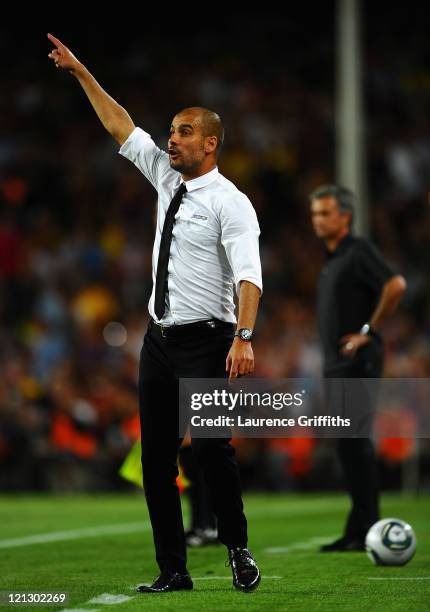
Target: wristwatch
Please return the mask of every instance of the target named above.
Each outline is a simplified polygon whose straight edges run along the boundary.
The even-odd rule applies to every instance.
[[[365,335],[373,338],[377,336],[376,332],[373,330],[370,324],[371,323],[366,322],[362,327],[360,330],[360,335]]]
[[[236,338],[236,336],[243,340],[244,341],[251,341],[251,340],[253,336],[253,330],[248,328],[243,328],[236,330],[234,335]]]

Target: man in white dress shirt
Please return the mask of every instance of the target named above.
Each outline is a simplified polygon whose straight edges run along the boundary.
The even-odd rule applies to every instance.
[[[134,163],[158,192],[157,220],[152,263],[153,289],[149,304],[151,318],[141,352],[139,376],[139,394],[142,440],[142,460],[144,483],[160,574],[152,585],[138,587],[138,592],[151,593],[193,589],[193,584],[186,567],[186,550],[179,493],[176,485],[178,449],[180,445],[178,407],[178,378],[222,378],[228,373],[230,379],[253,372],[254,360],[251,341],[262,285],[258,244],[259,226],[255,212],[248,198],[218,172],[217,158],[224,136],[222,124],[217,114],[199,107],[186,108],[172,119],[167,153],[159,149],[148,134],[134,124],[127,112],[105,92],[85,67],[56,37],[47,34],[55,48],[48,54],[57,67],[69,71],[80,83],[103,125],[121,146],[119,153]],[[242,591],[253,591],[260,582],[260,572],[247,546],[247,524],[243,509],[238,470],[230,438],[194,439],[192,446],[210,488],[220,539],[227,547],[235,587]],[[236,325],[233,296],[234,287],[239,295],[239,311]]]

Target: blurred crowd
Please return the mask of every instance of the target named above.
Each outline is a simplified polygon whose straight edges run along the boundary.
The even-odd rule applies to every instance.
[[[116,472],[139,433],[137,410],[137,373],[139,353],[148,318],[147,305],[151,289],[151,257],[156,193],[134,166],[117,154],[119,147],[103,129],[73,77],[55,70],[47,58],[50,47],[43,31],[36,41],[34,33],[23,44],[12,71],[0,52],[3,81],[0,112],[0,490],[100,490],[126,487]],[[226,124],[226,141],[219,169],[250,197],[260,219],[264,286],[255,339],[256,377],[320,377],[321,357],[315,323],[315,287],[324,254],[310,226],[308,195],[319,184],[334,181],[335,56],[333,15],[326,12],[312,25],[300,10],[289,21],[273,16],[238,16],[186,32],[155,17],[143,36],[83,31],[54,31],[87,66],[111,95],[127,108],[136,124],[148,131],[165,148],[170,120],[182,106],[201,105],[218,111]],[[430,157],[430,75],[426,37],[417,36],[399,53],[397,34],[403,24],[394,10],[392,27],[377,35],[383,20],[365,3],[364,57],[371,236],[392,266],[408,279],[408,292],[397,314],[386,322],[382,332],[386,342],[386,377],[429,377],[430,371],[429,228],[427,198]],[[301,440],[238,441],[245,486],[274,489],[335,487],[340,479],[330,444]],[[429,450],[423,440],[419,457],[413,442],[381,441],[377,444],[387,488],[402,485],[402,462],[412,462],[421,473],[421,486],[430,486]],[[12,36],[5,33],[0,42],[1,51],[13,45]]]

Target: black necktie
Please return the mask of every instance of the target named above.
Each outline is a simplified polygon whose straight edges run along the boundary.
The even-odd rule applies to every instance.
[[[179,208],[183,196],[186,191],[186,184],[182,183],[172,199],[166,214],[161,237],[157,268],[155,290],[155,314],[160,321],[165,313],[165,299],[167,288],[168,267],[173,228],[174,224],[175,216]]]

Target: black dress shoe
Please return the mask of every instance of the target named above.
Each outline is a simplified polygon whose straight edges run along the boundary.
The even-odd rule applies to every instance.
[[[164,570],[152,585],[139,585],[136,590],[140,593],[160,593],[184,590],[193,590],[193,583],[191,577],[188,573],[184,574],[174,573],[167,570]]]
[[[351,537],[344,536],[331,543],[324,545],[320,547],[320,552],[348,552],[365,551],[365,546],[364,541],[360,539],[351,538]]]
[[[236,547],[234,548],[229,548],[228,551],[229,558],[228,565],[231,565],[233,577],[233,584],[236,589],[246,592],[252,591],[256,589],[261,579],[260,573],[257,565],[251,554],[247,548]]]

